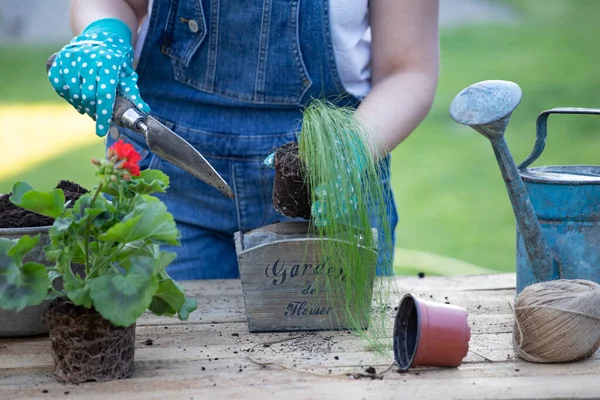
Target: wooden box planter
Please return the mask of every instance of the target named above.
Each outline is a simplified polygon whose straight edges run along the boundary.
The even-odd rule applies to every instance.
[[[269,225],[244,233],[237,231],[234,236],[249,330],[255,332],[330,330],[342,330],[351,328],[345,319],[343,310],[335,310],[332,304],[342,304],[346,296],[356,296],[356,292],[347,293],[342,289],[333,289],[328,293],[324,293],[325,282],[325,273],[335,278],[343,276],[344,265],[331,265],[322,257],[320,240],[337,240],[333,239],[322,239],[315,235],[309,234],[309,221],[289,221]],[[366,287],[352,289],[368,291],[367,298],[371,299],[376,268],[377,253],[363,247],[365,263],[364,267],[372,271],[371,279]],[[361,326],[368,327],[367,316],[358,316]],[[327,296],[337,298],[335,302],[329,302]],[[341,247],[345,242],[349,246],[354,244],[340,240]],[[374,228],[371,233],[377,235]]]

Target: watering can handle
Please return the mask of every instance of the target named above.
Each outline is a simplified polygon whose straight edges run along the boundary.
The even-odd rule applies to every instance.
[[[536,123],[536,141],[533,149],[531,153],[518,167],[519,170],[527,167],[530,165],[540,156],[544,149],[547,135],[547,121],[550,114],[593,114],[600,115],[600,109],[582,108],[561,107],[544,111],[538,115]]]

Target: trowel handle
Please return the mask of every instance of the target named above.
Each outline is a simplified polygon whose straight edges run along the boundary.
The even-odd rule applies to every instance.
[[[128,99],[116,93],[115,102],[113,108],[113,121],[119,126],[131,129],[135,126],[137,122],[145,120],[145,115]],[[59,53],[53,53],[48,59],[46,63],[46,71],[48,72],[58,54]],[[91,118],[95,121],[95,116]],[[125,114],[128,117],[123,118]]]
[[[600,115],[600,109],[584,108],[580,108],[560,107],[547,110],[539,114],[536,123],[536,141],[533,149],[531,153],[518,167],[519,170],[527,167],[533,163],[542,153],[545,147],[547,132],[547,121],[550,114],[593,114]]]

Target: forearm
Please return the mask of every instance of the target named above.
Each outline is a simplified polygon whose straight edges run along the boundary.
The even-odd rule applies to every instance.
[[[78,35],[91,23],[97,20],[107,18],[117,18],[127,24],[131,31],[132,35],[132,44],[136,44],[138,25],[146,14],[147,8],[147,0],[72,0],[70,10],[70,20],[71,28],[74,34]]]
[[[439,67],[439,54],[438,19],[439,0],[370,0],[370,21],[372,29],[372,89],[357,110],[357,116],[375,136],[375,156],[379,158],[384,156],[410,135],[426,116],[431,107],[437,86]]]
[[[375,158],[382,158],[410,135],[426,116],[431,108],[437,85],[437,67],[429,71],[410,71],[393,73],[376,83],[358,108],[356,114],[357,118],[375,138]]]

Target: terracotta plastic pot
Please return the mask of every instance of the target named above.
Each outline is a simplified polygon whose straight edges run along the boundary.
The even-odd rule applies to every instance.
[[[468,352],[470,336],[470,330],[467,319],[468,313],[464,308],[454,305],[426,301],[407,294],[401,300],[396,315],[393,338],[395,360],[401,371],[405,371],[412,367],[423,366],[446,367],[458,367]]]

